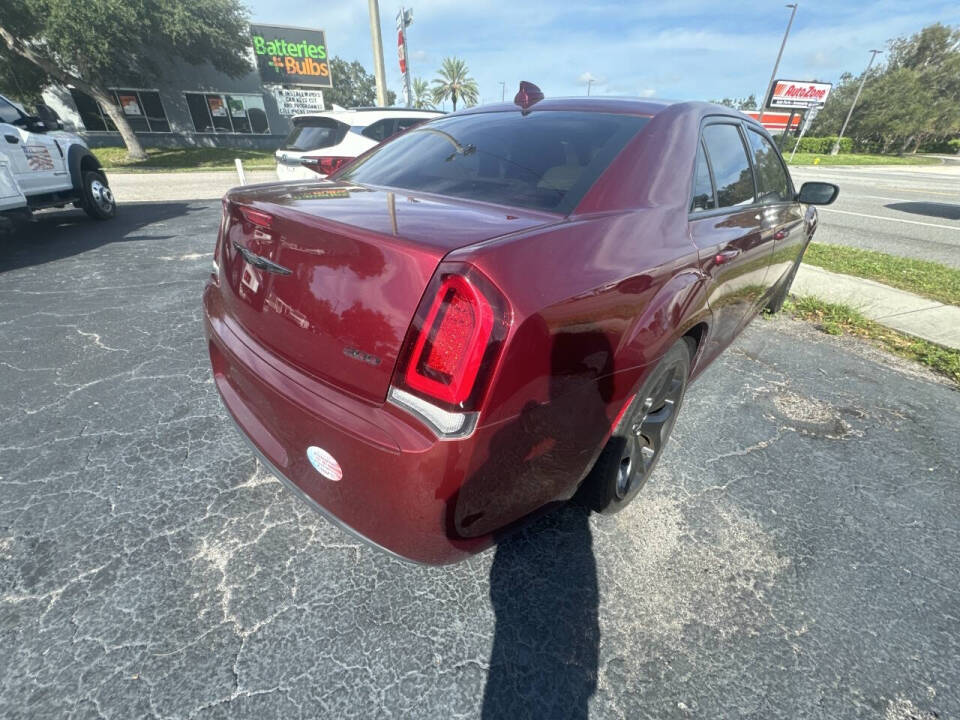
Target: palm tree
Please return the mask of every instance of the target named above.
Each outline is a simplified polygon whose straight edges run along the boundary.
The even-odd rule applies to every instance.
[[[413,107],[417,109],[427,109],[431,110],[435,108],[428,82],[422,78],[415,78],[412,83],[413,101]]]
[[[469,71],[464,61],[458,58],[444,58],[437,78],[433,80],[434,87],[432,91],[434,103],[440,103],[449,98],[452,102],[454,112],[456,109],[458,100],[462,100],[465,107],[477,104],[479,95],[477,83],[473,78],[469,76]]]

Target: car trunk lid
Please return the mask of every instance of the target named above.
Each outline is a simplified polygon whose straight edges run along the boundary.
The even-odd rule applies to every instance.
[[[385,398],[402,342],[423,293],[442,257],[455,248],[560,220],[555,215],[329,182],[307,182],[249,186],[233,189],[224,200],[224,218],[218,250],[224,301],[228,313],[268,350],[307,373],[365,399],[381,403]]]

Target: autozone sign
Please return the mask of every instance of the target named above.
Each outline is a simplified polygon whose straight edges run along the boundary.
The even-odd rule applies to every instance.
[[[832,87],[832,83],[825,83],[785,80],[775,80],[766,106],[773,108],[807,108],[824,105]]]

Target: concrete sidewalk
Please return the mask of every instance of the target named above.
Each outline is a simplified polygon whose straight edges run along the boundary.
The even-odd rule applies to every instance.
[[[852,307],[868,318],[893,329],[951,348],[960,349],[960,307],[948,305],[887,286],[875,281],[832,272],[802,263],[793,284],[792,293],[803,296],[814,296],[828,302],[841,303]]]
[[[216,200],[222,197],[226,191],[240,183],[235,170],[205,170],[184,172],[108,172],[109,182],[119,204],[138,202],[169,202],[193,200]],[[245,173],[248,184],[270,182],[278,180],[274,169],[247,169]]]

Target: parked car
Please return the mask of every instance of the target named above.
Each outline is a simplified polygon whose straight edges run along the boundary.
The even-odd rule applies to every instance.
[[[88,215],[96,219],[110,219],[116,214],[116,204],[105,175],[99,162],[79,136],[63,131],[61,123],[32,116],[7,98],[0,96],[0,211],[0,221],[18,217],[28,217],[32,211],[49,207],[61,207],[68,204],[83,208]]]
[[[296,116],[292,120],[294,128],[276,153],[278,179],[283,180],[324,178],[351,160],[396,134],[426,120],[441,116],[440,112],[407,108],[393,108],[371,107]]]
[[[536,87],[526,86],[513,104],[471,108],[425,124],[380,146],[325,182],[236,188],[225,196],[214,271],[203,297],[214,381],[228,410],[267,467],[318,510],[372,543],[401,557],[430,564],[456,561],[489,546],[518,523],[575,495],[601,513],[618,512],[637,495],[661,456],[690,382],[700,374],[763,308],[779,309],[818,221],[813,204],[833,202],[839,188],[827,183],[805,183],[798,193],[769,134],[754,120],[715,104],[603,98],[538,99]]]

